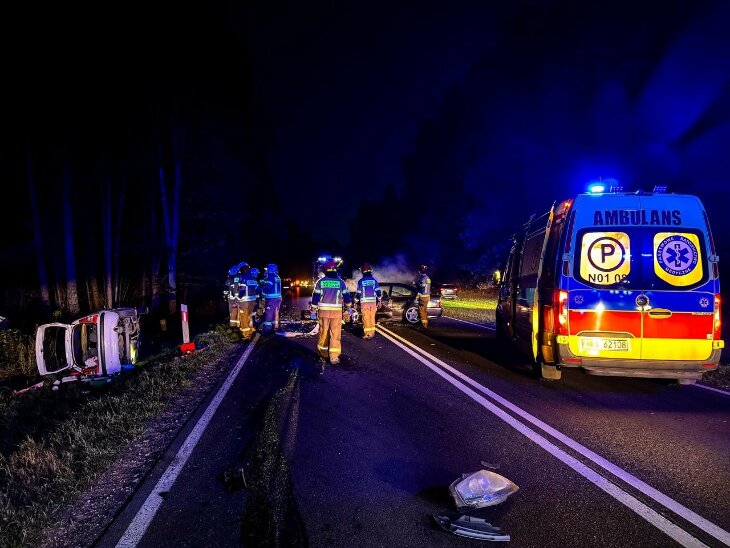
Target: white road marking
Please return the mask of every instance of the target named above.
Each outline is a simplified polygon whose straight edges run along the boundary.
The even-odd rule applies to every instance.
[[[217,393],[195,425],[171,463],[147,498],[121,538],[116,545],[117,548],[132,548],[137,546],[154,517],[163,501],[163,494],[169,492],[192,452],[229,389],[251,353],[259,337],[257,333]]]
[[[697,384],[691,385],[698,388],[702,388],[702,389],[718,393],[728,396],[730,396],[730,392],[725,390],[720,389],[703,384],[699,383],[695,383]]]
[[[489,406],[483,404],[478,394],[474,398],[472,390],[437,367],[433,364],[437,364],[455,376],[469,384],[545,432],[644,494],[725,544],[730,545],[730,533],[706,519],[607,460],[518,407],[409,341],[389,330],[378,326],[383,332],[381,334],[408,352],[448,381],[524,434],[591,481],[593,480],[532,437],[524,432],[520,427],[539,437],[558,451],[562,451],[544,438],[486,400]],[[678,539],[647,517],[646,512],[636,512],[680,543]],[[666,522],[671,525],[672,530],[678,529],[688,536],[695,544],[700,541],[671,522]],[[618,490],[635,500],[639,505],[645,505],[616,486]],[[667,521],[646,505],[646,509],[662,520]],[[414,350],[433,362],[424,361]],[[615,496],[598,483],[594,482],[605,491]],[[625,504],[625,500],[617,499]],[[574,458],[565,453],[568,458]]]
[[[479,324],[472,322],[449,316],[442,316],[442,317],[450,319],[475,326],[481,328],[490,330],[494,331],[497,329],[492,327],[481,324]]]

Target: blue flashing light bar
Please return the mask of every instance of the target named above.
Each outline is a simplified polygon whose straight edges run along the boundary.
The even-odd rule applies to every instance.
[[[591,194],[600,194],[605,192],[606,188],[604,184],[599,182],[595,182],[597,183],[591,183],[588,187],[588,192]]]
[[[667,193],[668,189],[668,185],[655,185],[653,189],[654,194],[655,193]]]

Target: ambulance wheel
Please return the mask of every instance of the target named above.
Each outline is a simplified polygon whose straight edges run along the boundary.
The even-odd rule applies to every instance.
[[[409,305],[404,311],[403,320],[408,323],[412,325],[418,324],[420,320],[418,306],[414,305]]]

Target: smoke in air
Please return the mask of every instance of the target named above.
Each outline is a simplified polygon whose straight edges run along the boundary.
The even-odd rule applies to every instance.
[[[386,282],[394,282],[411,283],[416,276],[416,272],[408,266],[404,255],[398,255],[393,258],[386,258],[378,264],[372,264],[373,268],[373,277],[381,283]],[[362,276],[361,270],[357,269],[352,271],[352,276],[345,280],[349,291],[354,292],[357,290],[357,282]]]

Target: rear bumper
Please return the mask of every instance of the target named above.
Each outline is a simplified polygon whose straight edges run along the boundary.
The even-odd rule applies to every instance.
[[[580,367],[589,375],[655,378],[692,379],[699,379],[703,373],[717,369],[723,346],[722,341],[716,341],[719,343],[706,360],[678,360],[624,359],[584,357],[577,356],[571,352],[567,343],[557,342],[558,357],[557,361],[561,367]]]

